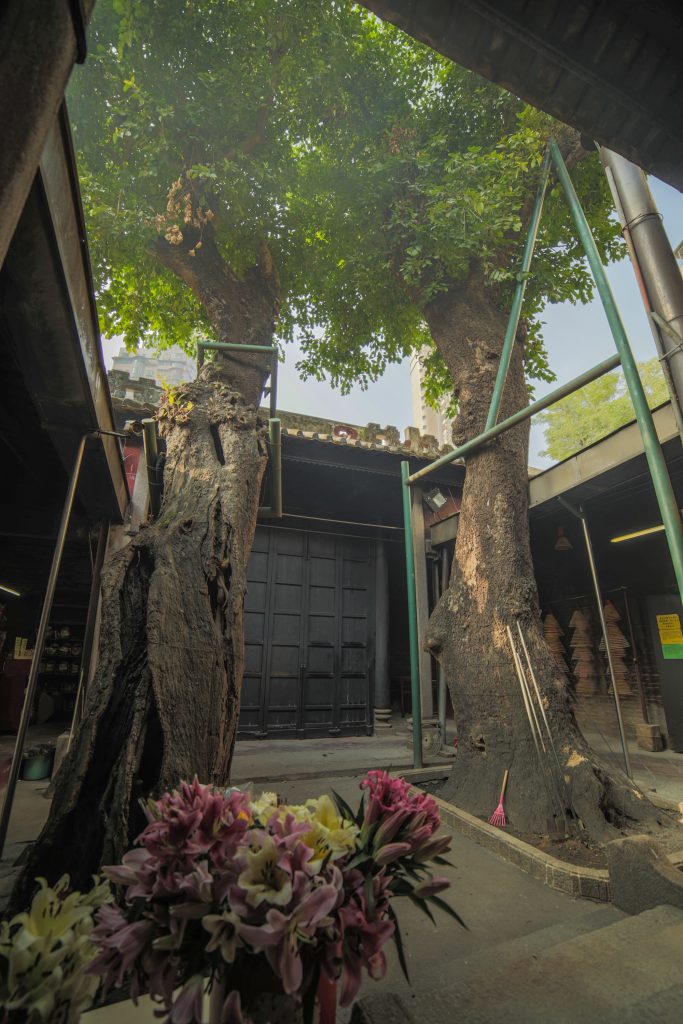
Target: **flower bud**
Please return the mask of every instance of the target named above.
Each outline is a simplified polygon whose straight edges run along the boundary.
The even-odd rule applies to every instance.
[[[429,878],[415,886],[412,893],[419,898],[424,899],[437,894],[445,889],[450,887],[450,880],[442,876]]]
[[[411,844],[399,842],[387,844],[378,851],[375,857],[375,861],[378,866],[384,866],[411,852]]]

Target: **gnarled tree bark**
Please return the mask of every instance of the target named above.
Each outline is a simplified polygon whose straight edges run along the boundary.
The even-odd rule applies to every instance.
[[[511,824],[520,831],[546,832],[549,819],[577,819],[592,837],[604,842],[630,823],[656,830],[661,816],[623,773],[608,769],[587,745],[574,721],[565,677],[558,670],[544,640],[529,541],[527,467],[529,422],[511,429],[468,457],[451,579],[429,622],[426,644],[443,665],[451,694],[458,738],[458,751],[445,796],[476,815],[488,816],[494,808],[505,768],[511,772],[505,803]],[[507,321],[495,288],[487,283],[481,268],[474,266],[468,281],[438,296],[425,311],[432,336],[454,379],[460,407],[453,434],[456,446],[484,430]],[[561,806],[537,756],[510,650],[506,624],[516,633],[516,620],[523,629],[560,760],[561,776],[550,756],[547,763],[563,799]],[[518,339],[512,355],[499,418],[504,418],[528,404],[523,361],[523,344]]]
[[[102,578],[102,612],[98,668],[86,702],[85,715],[58,778],[49,819],[29,856],[13,894],[13,906],[25,905],[38,875],[53,881],[66,871],[76,887],[88,886],[94,871],[120,858],[142,826],[138,798],[170,787],[197,774],[202,781],[227,784],[238,717],[243,667],[243,609],[247,565],[255,530],[261,483],[267,459],[264,424],[258,419],[258,404],[265,377],[265,360],[260,354],[243,353],[206,362],[196,380],[176,388],[159,411],[160,428],[167,445],[161,513],[106,564]],[[266,256],[240,280],[224,262],[209,231],[204,231],[204,245],[191,256],[191,238],[182,248],[159,241],[156,255],[191,287],[206,310],[220,341],[271,345],[277,311],[277,281]]]

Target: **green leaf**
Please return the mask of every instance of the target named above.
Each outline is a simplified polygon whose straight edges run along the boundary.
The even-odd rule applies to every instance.
[[[409,898],[414,905],[420,910],[430,919],[432,923],[436,925],[435,919],[426,901],[412,894],[411,894]]]
[[[458,914],[451,906],[438,896],[428,896],[429,901],[454,919],[464,928],[468,930],[467,926],[460,916]]]
[[[405,953],[404,946],[399,924],[398,918],[393,908],[389,904],[388,915],[395,925],[395,930],[393,936],[397,952],[398,960],[406,981],[411,985]]]
[[[341,816],[350,822],[356,822],[356,816],[348,804],[335,790],[331,790],[332,796],[337,806],[337,808]]]

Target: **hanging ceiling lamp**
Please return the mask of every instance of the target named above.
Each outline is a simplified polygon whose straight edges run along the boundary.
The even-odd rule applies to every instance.
[[[564,532],[564,527],[560,525],[557,528],[557,537],[554,546],[554,550],[559,551],[567,551],[573,549],[573,545]]]

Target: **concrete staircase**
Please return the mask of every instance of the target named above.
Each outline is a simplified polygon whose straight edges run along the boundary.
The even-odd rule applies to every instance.
[[[683,910],[663,905],[629,918],[609,905],[567,922],[477,952],[454,964],[450,984],[432,993],[427,1003],[429,1024],[546,1024],[679,1024],[683,1019]]]

